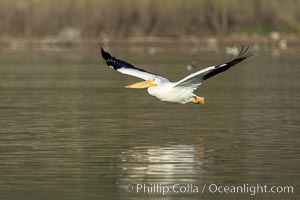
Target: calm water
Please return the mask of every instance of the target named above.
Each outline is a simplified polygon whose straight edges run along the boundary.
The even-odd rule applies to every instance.
[[[35,51],[29,52],[1,50],[0,73],[0,126],[0,198],[5,200],[22,199],[173,199],[299,199],[300,159],[299,154],[300,92],[300,58],[298,53],[286,53],[274,58],[261,54],[248,60],[227,72],[208,80],[196,93],[206,98],[206,105],[182,105],[163,103],[150,96],[143,90],[130,90],[123,88],[127,84],[133,83],[139,79],[119,74],[105,67],[96,50],[80,51]],[[220,63],[231,58],[222,54],[206,53],[195,55],[190,51],[183,52],[173,51],[159,51],[156,56],[147,56],[135,50],[125,52],[118,49],[109,50],[119,57],[124,58],[155,73],[161,74],[175,81],[190,73],[185,67],[194,58],[203,66]],[[259,194],[252,196],[248,194],[213,194],[207,190],[211,183],[224,186],[248,184],[294,186],[294,194]],[[164,195],[158,193],[136,192],[137,184],[169,186],[176,184],[183,186],[191,184],[200,188],[198,193],[178,193],[170,192]],[[202,187],[206,184],[206,190],[201,194]],[[126,192],[128,188],[134,191]]]

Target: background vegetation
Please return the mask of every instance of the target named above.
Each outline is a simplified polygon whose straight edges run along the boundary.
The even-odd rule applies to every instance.
[[[219,35],[225,35],[242,32],[263,34],[271,31],[275,31],[300,34],[300,0],[0,0],[0,36],[19,37],[54,37],[60,35],[66,28],[70,28],[82,37],[87,38],[94,38],[106,36],[122,37],[133,36],[191,36],[189,35],[201,36],[210,34]]]

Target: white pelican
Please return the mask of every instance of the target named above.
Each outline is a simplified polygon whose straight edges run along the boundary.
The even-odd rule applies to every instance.
[[[251,50],[248,51],[249,47],[245,49],[243,47],[240,52],[238,56],[234,59],[226,63],[205,68],[190,75],[177,82],[171,82],[167,79],[158,75],[149,72],[142,69],[137,68],[130,64],[124,61],[118,59],[112,56],[101,48],[101,53],[103,58],[108,66],[121,73],[137,77],[145,80],[145,81],[126,86],[126,88],[148,88],[148,93],[153,96],[165,102],[184,104],[189,103],[204,104],[204,98],[200,97],[193,93],[204,81],[213,76],[217,74],[225,71],[236,64],[253,55],[255,51]]]

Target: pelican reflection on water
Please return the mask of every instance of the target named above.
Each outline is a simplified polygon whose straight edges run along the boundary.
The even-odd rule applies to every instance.
[[[205,172],[204,163],[205,147],[203,138],[198,138],[194,144],[179,144],[167,146],[135,146],[119,154],[119,175],[118,183],[119,185],[134,184],[138,182],[142,182],[146,184],[150,184],[153,182],[165,184],[184,183],[199,183],[199,179]]]

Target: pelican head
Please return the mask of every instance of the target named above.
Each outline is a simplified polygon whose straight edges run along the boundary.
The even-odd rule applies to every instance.
[[[136,89],[147,88],[157,86],[156,81],[156,79],[151,79],[144,81],[135,83],[130,85],[126,86],[126,88],[132,88]]]

